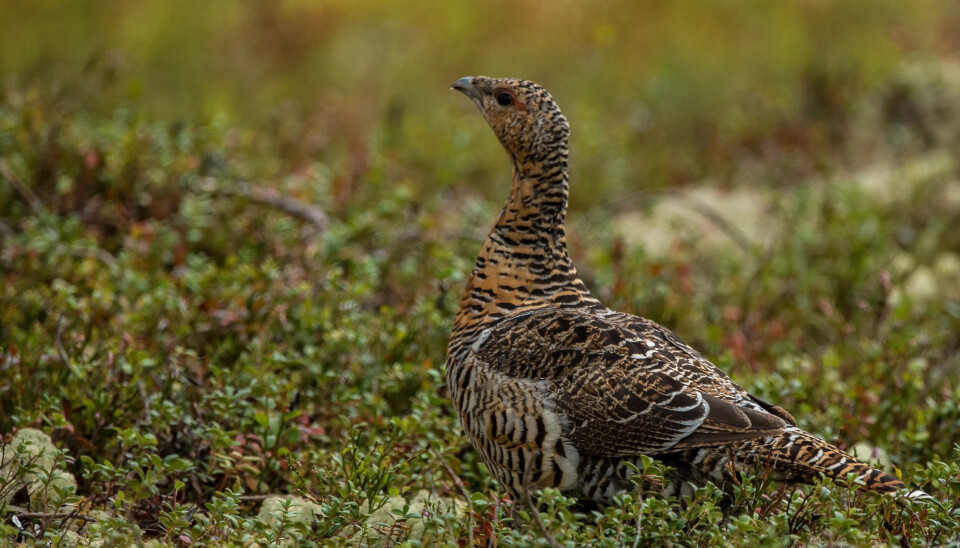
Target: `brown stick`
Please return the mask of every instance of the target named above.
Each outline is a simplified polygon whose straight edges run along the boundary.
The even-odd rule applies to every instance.
[[[18,192],[30,206],[34,213],[38,214],[44,212],[45,208],[36,194],[26,185],[22,181],[10,167],[5,158],[0,160],[0,173]]]
[[[213,194],[228,196],[240,196],[248,199],[255,203],[274,207],[293,216],[313,224],[321,235],[325,232],[328,224],[328,218],[324,211],[318,207],[287,196],[282,195],[275,189],[262,186],[254,186],[244,183],[236,183],[230,187],[219,184],[216,179],[208,177],[203,179],[203,189]]]
[[[40,512],[26,512],[13,515],[19,519],[34,519],[38,518],[47,519],[58,519],[62,518],[77,519],[89,522],[94,522],[98,520],[75,511],[73,512],[50,513]]]
[[[9,237],[15,235],[15,232],[4,222],[0,219],[0,236]]]
[[[247,502],[259,502],[264,501],[269,498],[274,497],[288,498],[294,496],[289,494],[275,493],[273,494],[245,495],[242,495],[238,498],[242,501]]]
[[[542,534],[552,548],[564,548],[559,543],[546,528],[543,522],[539,512],[530,495],[530,483],[532,472],[532,465],[537,456],[536,452],[531,458],[527,460],[523,480],[523,485],[524,491],[523,495],[527,506],[530,511],[535,523]]]
[[[70,250],[70,255],[79,258],[86,258],[91,257],[96,259],[108,267],[111,267],[117,265],[117,260],[110,253],[103,249],[84,249],[74,249]]]
[[[56,348],[57,348],[60,359],[65,367],[69,367],[70,364],[69,359],[62,341],[64,315],[61,313],[58,318],[55,339]]]
[[[674,199],[677,204],[699,214],[731,239],[741,249],[748,252],[752,250],[754,246],[753,242],[736,226],[715,208],[676,189],[646,189],[618,199],[617,203],[609,203],[610,207],[622,209],[622,204],[639,197],[643,202],[650,196],[659,195]]]
[[[474,546],[473,521],[473,507],[470,495],[462,481],[456,474],[441,455],[436,455],[445,471],[454,483],[459,489],[461,494],[464,496],[467,507],[467,524],[469,543],[470,546]]]

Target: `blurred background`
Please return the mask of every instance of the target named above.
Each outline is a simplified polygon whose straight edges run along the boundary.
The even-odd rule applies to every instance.
[[[938,90],[892,89],[907,65],[952,62],[949,77],[959,86],[960,6],[950,0],[903,2],[897,0],[693,2],[606,1],[601,3],[516,1],[458,3],[366,1],[190,1],[145,2],[103,1],[39,2],[4,0],[0,22],[0,72],[6,85],[39,85],[101,112],[111,112],[119,105],[133,105],[140,117],[191,120],[225,116],[233,123],[273,133],[285,141],[281,160],[287,169],[309,160],[345,162],[350,180],[362,178],[372,155],[392,154],[430,188],[480,181],[502,171],[502,158],[469,104],[447,90],[451,82],[464,75],[512,76],[535,80],[551,90],[572,122],[575,177],[619,191],[630,188],[680,185],[709,178],[723,184],[788,185],[842,165],[863,164],[887,137],[927,147],[940,113],[909,110],[944,108],[957,124],[956,105],[911,104]],[[879,115],[908,126],[909,134],[890,134],[875,124],[856,135],[864,117]],[[574,200],[589,201],[611,193],[574,192]],[[848,148],[858,138],[856,155]]]
[[[880,200],[896,201],[915,191],[913,176],[954,180],[960,146],[960,5],[951,0],[904,2],[898,0],[693,2],[604,1],[600,3],[519,1],[455,3],[329,0],[166,2],[81,1],[37,2],[4,0],[0,22],[0,80],[8,103],[57,128],[58,136],[78,132],[78,155],[110,158],[88,127],[97,118],[112,117],[123,127],[160,123],[174,135],[187,126],[205,128],[204,136],[228,146],[184,156],[174,171],[154,170],[149,186],[133,182],[128,189],[162,216],[174,213],[186,179],[203,175],[258,181],[319,203],[338,221],[400,192],[424,211],[427,232],[448,243],[453,236],[481,240],[506,192],[509,174],[502,151],[469,101],[448,90],[451,82],[465,75],[511,76],[537,81],[551,91],[572,123],[572,222],[586,221],[572,241],[575,255],[590,252],[592,231],[606,224],[629,245],[663,255],[680,235],[701,245],[768,244],[777,230],[769,221],[785,190],[817,183],[850,185]],[[13,156],[15,167],[52,176],[57,167]],[[135,160],[150,144],[139,143],[112,160],[120,170]],[[913,196],[951,212],[958,198],[948,191],[947,197]],[[67,211],[97,193],[73,194]],[[172,184],[175,196],[162,199],[152,196]]]

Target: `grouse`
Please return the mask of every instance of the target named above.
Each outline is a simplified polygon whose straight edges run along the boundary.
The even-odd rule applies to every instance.
[[[899,479],[869,466],[796,426],[792,414],[745,391],[720,369],[665,328],[651,320],[611,310],[594,298],[578,275],[566,248],[565,221],[568,198],[568,123],[548,91],[528,80],[464,77],[452,86],[473,100],[507,152],[513,165],[512,187],[508,199],[481,250],[461,299],[448,345],[446,380],[464,431],[495,478],[514,500],[536,489],[550,487],[603,504],[610,503],[617,493],[631,489],[631,465],[640,466],[641,454],[657,458],[672,467],[662,494],[681,496],[707,481],[728,487],[737,473],[763,465],[784,480],[808,482],[821,475],[840,480],[856,473],[867,490],[893,493],[905,487]]]

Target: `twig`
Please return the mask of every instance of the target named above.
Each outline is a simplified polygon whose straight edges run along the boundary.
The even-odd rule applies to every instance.
[[[70,255],[77,258],[87,258],[91,257],[96,259],[105,264],[106,266],[111,267],[116,265],[117,261],[115,257],[104,249],[84,249],[74,249],[70,250]]]
[[[42,213],[46,210],[41,201],[33,191],[26,185],[22,181],[10,167],[5,158],[0,160],[0,173],[18,192],[28,203],[34,213],[38,214]]]
[[[142,401],[143,407],[143,419],[146,424],[151,424],[150,416],[151,408],[149,397],[146,391],[144,384],[142,380],[138,380],[137,384],[137,388]]]
[[[4,222],[0,219],[0,236],[9,237],[14,236],[15,232]]]
[[[287,498],[293,496],[288,494],[275,493],[273,494],[247,495],[243,495],[238,498],[242,501],[249,502],[260,502],[272,497],[276,497]]]
[[[63,517],[58,528],[62,529],[67,522],[73,519],[77,519],[91,521],[96,521],[96,518],[88,518],[80,513],[79,508],[73,508],[72,512],[69,512],[67,516]]]
[[[499,513],[501,500],[501,496],[497,493],[493,493],[493,500],[494,500],[492,516],[495,524],[500,526]],[[491,536],[487,540],[487,548],[497,548],[497,538],[494,533],[493,524],[491,524]]]
[[[723,232],[739,247],[745,251],[751,251],[754,245],[746,235],[715,208],[676,189],[647,189],[618,200],[617,204],[611,204],[611,207],[617,207],[625,202],[637,197],[642,198],[659,194],[675,199],[677,204],[697,213],[706,219]]]
[[[523,477],[523,488],[524,490],[523,497],[528,508],[539,530],[552,548],[563,548],[545,527],[539,512],[530,495],[530,483],[532,472],[532,466],[538,455],[539,451],[535,450],[532,456],[527,460]]]
[[[461,493],[465,498],[467,506],[467,523],[469,542],[469,546],[474,546],[473,523],[473,509],[472,500],[462,481],[451,468],[444,458],[440,457],[439,459],[445,471],[451,478],[454,483],[459,489]]]
[[[636,523],[636,534],[634,542],[631,548],[638,548],[642,537],[642,520],[643,514],[642,499],[642,495],[640,495],[641,506],[638,510],[637,514]]]
[[[750,252],[754,245],[745,234],[725,217],[715,208],[704,203],[689,196],[677,193],[674,197],[678,199],[677,203],[686,206],[687,208],[700,214],[722,231],[726,233],[730,239],[744,251]]]
[[[29,205],[32,211],[36,214],[40,214],[47,211],[39,197],[17,176],[5,159],[0,159],[0,175],[10,183],[24,199]],[[75,249],[70,251],[71,256],[80,258],[93,257],[97,259],[108,266],[114,266],[117,262],[115,258],[108,252],[102,249],[91,250],[83,249]],[[0,236],[12,236],[16,233],[7,225],[0,220]]]
[[[62,341],[63,327],[63,321],[64,315],[61,313],[58,318],[55,339],[55,341],[59,356],[64,366],[69,367],[70,365],[69,358],[66,352]]]
[[[96,522],[98,518],[94,518],[81,514],[75,510],[71,512],[52,513],[38,512],[27,512],[15,514],[18,519],[34,519],[38,518],[47,519],[58,519],[62,518],[77,519],[89,522]]]
[[[202,188],[210,193],[227,196],[238,196],[246,198],[257,204],[269,205],[296,217],[313,224],[321,235],[325,232],[328,224],[328,218],[324,211],[318,207],[291,197],[282,195],[275,189],[262,186],[254,186],[244,183],[236,183],[233,187],[228,187],[218,184],[216,179],[208,177],[202,180]]]

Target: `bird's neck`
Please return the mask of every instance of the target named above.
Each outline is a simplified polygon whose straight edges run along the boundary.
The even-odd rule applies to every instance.
[[[534,263],[548,262],[554,267],[558,259],[570,263],[566,245],[565,224],[569,187],[567,172],[565,168],[546,173],[519,164],[514,170],[511,191],[478,259],[497,255],[508,256],[519,255],[513,263],[519,267]]]
[[[565,220],[569,187],[565,154],[556,164],[540,162],[536,165],[516,163],[511,192],[497,221],[482,248],[463,296],[454,328],[493,321],[505,315],[529,309],[579,306],[586,302],[595,303],[579,277],[568,253],[565,234]]]

